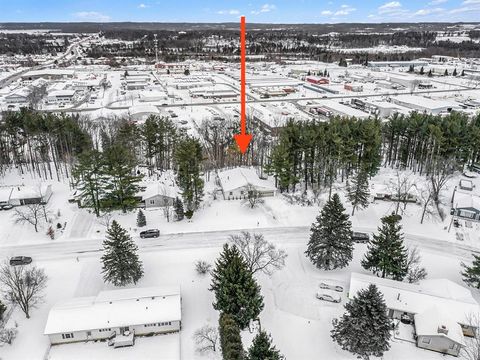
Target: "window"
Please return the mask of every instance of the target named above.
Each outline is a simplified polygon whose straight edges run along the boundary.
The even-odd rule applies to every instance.
[[[66,334],[62,334],[62,339],[69,339],[74,338],[74,337],[73,333],[64,333]]]
[[[473,212],[464,210],[460,210],[460,216],[466,218],[474,218],[474,214],[475,215]]]
[[[450,351],[451,350],[455,349],[455,345],[453,342],[449,347]]]
[[[99,332],[102,332],[111,331],[111,328],[102,328],[104,329],[99,329]]]
[[[430,344],[431,340],[432,339],[423,337],[422,339],[422,343],[426,344]]]
[[[155,200],[151,200],[149,201],[150,205],[154,205],[155,204]]]
[[[232,196],[233,194],[233,192],[231,192],[228,194]]]

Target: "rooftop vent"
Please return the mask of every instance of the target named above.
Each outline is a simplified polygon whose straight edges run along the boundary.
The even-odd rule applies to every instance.
[[[440,325],[438,328],[437,332],[440,334],[444,334],[446,335],[448,334],[448,330],[446,326],[444,325]]]

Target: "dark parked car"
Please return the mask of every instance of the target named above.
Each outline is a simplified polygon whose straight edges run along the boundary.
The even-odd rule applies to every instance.
[[[144,231],[140,232],[140,237],[143,238],[156,238],[160,236],[160,231],[157,229],[151,229]]]
[[[369,234],[360,232],[353,232],[352,237],[352,241],[358,243],[366,243],[370,241],[370,237]]]
[[[0,210],[9,210],[13,208],[13,205],[9,204],[1,204],[0,206]]]
[[[31,263],[32,262],[32,258],[31,257],[23,256],[15,256],[10,259],[10,264],[11,266],[22,265],[26,265]]]

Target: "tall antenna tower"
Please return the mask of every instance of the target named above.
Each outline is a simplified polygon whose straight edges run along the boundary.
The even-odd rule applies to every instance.
[[[155,51],[156,61],[156,65],[158,62],[158,47],[157,34],[154,34],[154,39]]]

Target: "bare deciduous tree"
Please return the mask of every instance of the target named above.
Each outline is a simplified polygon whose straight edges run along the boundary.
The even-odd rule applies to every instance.
[[[476,360],[480,359],[480,314],[469,314],[467,317],[467,322],[469,326],[475,329],[473,337],[465,337],[465,347],[463,347],[460,354],[463,359],[470,360]]]
[[[44,298],[42,293],[46,286],[48,277],[43,270],[31,265],[10,266],[8,262],[4,262],[0,268],[0,284],[2,284],[4,288],[4,293],[5,297],[10,303],[18,305],[24,313],[27,318],[30,318],[30,310],[36,306]]]
[[[395,179],[391,181],[388,187],[392,194],[396,203],[395,215],[398,215],[399,211],[400,210],[404,211],[406,209],[407,201],[409,197],[411,191],[414,186],[414,183],[412,179],[412,174],[409,172],[403,172],[397,171]],[[403,209],[400,209],[400,203],[403,203],[404,205]]]
[[[20,207],[16,207],[14,211],[13,218],[14,216],[15,223],[22,223],[20,224],[26,223],[30,224],[34,226],[36,232],[38,232],[38,226],[41,218],[43,214],[43,205],[39,204],[31,204]]]
[[[0,343],[8,344],[11,345],[13,341],[16,337],[18,332],[16,328],[1,328],[0,331]]]
[[[436,161],[433,167],[433,170],[429,176],[431,184],[432,190],[432,199],[436,205],[437,209],[442,221],[445,219],[445,215],[440,207],[441,203],[441,198],[440,196],[441,192],[453,175],[455,170],[455,162],[452,160],[446,160],[442,161]]]
[[[201,328],[195,331],[193,337],[196,344],[196,348],[197,352],[201,353],[216,352],[217,348],[217,344],[219,336],[217,328],[209,325],[206,325]]]
[[[434,213],[434,207],[432,206],[433,200],[433,191],[432,184],[429,178],[425,181],[425,188],[420,192],[420,196],[422,207],[422,214],[420,223],[423,224],[424,219],[426,214],[427,215],[433,215]]]
[[[98,223],[104,226],[108,229],[110,226],[111,222],[113,218],[113,214],[109,212],[106,212],[98,218]]]
[[[426,278],[428,274],[425,268],[421,266],[421,257],[416,246],[408,250],[407,267],[408,270],[406,278],[409,283],[417,283],[421,280]]]
[[[243,201],[243,203],[248,205],[251,209],[253,209],[264,203],[264,200],[259,193],[253,186],[249,185],[248,184],[247,191],[247,196]]]
[[[237,247],[244,258],[251,273],[254,274],[259,271],[260,271],[270,276],[274,271],[284,267],[287,254],[283,249],[277,249],[275,245],[266,241],[262,234],[253,234],[253,236],[248,232],[243,232],[239,235],[230,235],[231,240]]]

